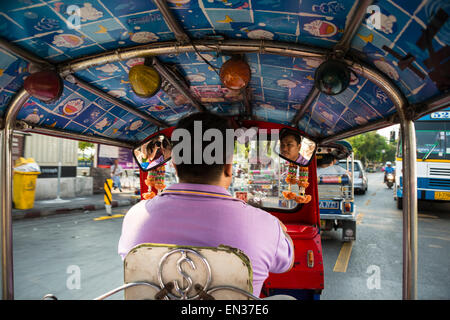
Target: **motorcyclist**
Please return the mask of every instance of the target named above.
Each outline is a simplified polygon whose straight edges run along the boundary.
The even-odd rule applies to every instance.
[[[391,173],[394,175],[395,178],[395,170],[392,166],[392,165],[390,161],[388,161],[387,163],[386,161],[386,166],[384,172],[384,182],[388,181],[387,180],[387,176],[390,172]]]

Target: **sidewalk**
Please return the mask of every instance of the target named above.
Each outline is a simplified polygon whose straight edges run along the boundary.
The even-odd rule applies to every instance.
[[[69,213],[101,210],[105,210],[104,195],[102,194],[93,194],[95,195],[73,198],[63,198],[64,202],[59,202],[46,200],[40,201],[35,201],[33,208],[24,210],[14,209],[12,211],[12,219],[15,220],[40,217],[52,215]],[[140,196],[136,196],[133,191],[127,190],[123,190],[123,192],[113,191],[112,196],[112,202],[111,204],[112,208],[126,206],[131,206],[140,201]]]

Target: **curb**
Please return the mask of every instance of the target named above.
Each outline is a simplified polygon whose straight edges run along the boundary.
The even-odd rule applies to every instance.
[[[74,205],[63,208],[49,208],[37,209],[17,210],[13,210],[12,216],[12,220],[18,220],[32,218],[37,218],[46,216],[64,214],[78,212],[104,210],[106,206],[103,204],[89,204],[85,205]],[[113,200],[111,204],[111,208],[126,206],[130,206],[135,204],[141,200],[139,199],[131,199],[129,200]]]

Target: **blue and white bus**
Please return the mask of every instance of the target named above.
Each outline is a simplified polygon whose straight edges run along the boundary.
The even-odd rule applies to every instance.
[[[450,108],[432,113],[417,120],[415,123],[417,150],[417,188],[419,200],[437,200],[450,201]],[[402,206],[403,187],[402,170],[401,140],[399,140],[396,159],[396,180],[394,192],[397,202],[397,206],[400,210]]]

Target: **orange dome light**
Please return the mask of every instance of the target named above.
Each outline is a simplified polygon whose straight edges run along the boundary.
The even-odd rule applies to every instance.
[[[233,57],[225,62],[222,66],[220,70],[220,78],[222,83],[228,88],[232,90],[238,90],[244,88],[249,84],[251,76],[251,71],[248,63],[239,57]]]

